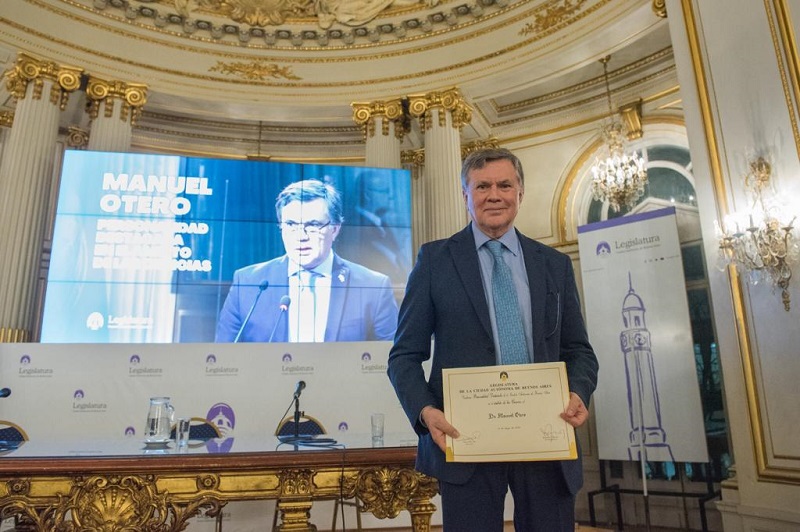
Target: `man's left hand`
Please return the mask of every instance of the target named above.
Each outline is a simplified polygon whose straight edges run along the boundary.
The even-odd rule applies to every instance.
[[[585,423],[589,416],[589,412],[581,398],[575,392],[570,392],[570,401],[565,411],[560,415],[564,420],[575,428],[579,427]]]

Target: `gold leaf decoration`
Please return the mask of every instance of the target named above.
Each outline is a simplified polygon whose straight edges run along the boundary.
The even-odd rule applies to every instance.
[[[210,72],[218,72],[222,74],[232,75],[250,81],[264,81],[268,79],[275,79],[298,80],[302,79],[292,73],[291,67],[281,67],[273,63],[264,63],[259,61],[245,62],[236,62],[226,63],[218,60],[217,64],[209,69]]]
[[[524,36],[532,34],[544,32],[563,22],[569,17],[581,9],[586,0],[560,0],[560,2],[554,2],[547,6],[544,13],[536,13],[534,23],[527,23],[520,32],[520,35]]]

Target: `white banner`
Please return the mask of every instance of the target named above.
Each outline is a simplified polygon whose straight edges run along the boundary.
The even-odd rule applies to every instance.
[[[331,438],[346,440],[346,435],[369,434],[371,412],[384,412],[386,440],[415,446],[417,439],[397,399],[386,373],[390,342],[343,342],[320,344],[24,344],[0,343],[0,387],[10,388],[11,395],[0,400],[0,420],[18,425],[32,441],[79,437],[109,439],[128,437],[142,439],[151,396],[170,396],[178,417],[201,417],[225,425],[225,437],[206,443],[221,452],[236,452],[236,437],[271,435],[287,410],[293,415],[292,398],[299,380],[307,384],[300,397],[300,409],[321,422]],[[262,502],[228,504],[225,509],[225,531],[237,532],[263,530],[272,518],[274,502]],[[393,520],[379,520],[369,515],[363,515],[365,527],[410,526],[407,512]],[[323,528],[329,528],[332,503],[315,504],[312,520]],[[214,521],[203,516],[193,520],[191,531],[214,530]],[[355,515],[348,511],[348,526],[355,523]]]
[[[599,455],[601,459],[639,461],[643,442],[648,461],[707,462],[707,449],[681,255],[674,207],[586,225],[579,228],[579,247],[587,322],[590,338],[600,363],[599,383],[594,396]]]

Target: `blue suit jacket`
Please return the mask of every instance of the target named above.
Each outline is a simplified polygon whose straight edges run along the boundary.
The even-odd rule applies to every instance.
[[[388,374],[406,414],[420,436],[417,458],[417,470],[450,483],[465,483],[475,470],[475,464],[446,462],[444,455],[419,420],[420,411],[429,404],[443,410],[442,368],[496,365],[496,358],[487,300],[484,292],[478,256],[471,226],[448,238],[421,246],[416,265],[409,278],[405,297],[401,305],[397,334],[388,360]],[[596,385],[598,363],[585,330],[570,257],[518,233],[528,276],[533,322],[534,362],[565,361],[571,390],[578,394],[587,406]],[[569,489],[575,494],[582,486],[582,464],[580,459],[560,462]],[[435,341],[430,379],[425,379],[422,363],[431,357],[431,336]]]
[[[350,341],[391,340],[395,334],[397,319],[397,306],[389,278],[355,263],[345,260],[334,254],[331,285],[331,292],[325,341]],[[273,342],[288,342],[288,317],[280,313],[280,301],[283,296],[288,296],[288,259],[285,255],[270,261],[249,266],[236,271],[230,290],[219,316],[215,342],[230,342],[234,340],[257,295],[258,300],[240,338],[239,342],[268,342],[274,329]],[[266,280],[268,285],[258,297],[260,288]]]

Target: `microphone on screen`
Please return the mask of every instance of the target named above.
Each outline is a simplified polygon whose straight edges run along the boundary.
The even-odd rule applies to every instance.
[[[5,398],[10,396],[11,394],[11,389],[9,388],[4,388],[0,389],[0,398]]]
[[[258,301],[261,295],[266,289],[269,285],[269,281],[265,281],[261,283],[261,284],[253,302],[246,316],[233,341],[235,343],[239,342],[241,336],[252,315]]]
[[[291,303],[291,299],[288,295],[284,295],[281,299],[279,305],[279,315],[276,321],[272,331],[269,337],[268,342],[272,342],[275,335],[278,327],[285,313],[286,314]]]
[[[301,380],[302,381],[298,381],[294,394],[295,399],[299,398],[303,390],[305,389],[306,385],[305,381]]]

